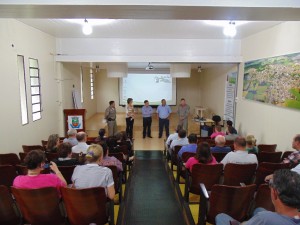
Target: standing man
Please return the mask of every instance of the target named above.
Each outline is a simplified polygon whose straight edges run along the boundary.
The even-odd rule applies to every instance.
[[[117,132],[116,115],[115,103],[114,101],[110,101],[109,103],[109,107],[105,110],[105,119],[107,120],[108,130],[109,136],[114,136]]]
[[[159,138],[163,137],[162,136],[163,131],[163,127],[165,127],[166,132],[166,136],[168,139],[169,133],[169,117],[171,112],[171,108],[167,105],[166,104],[166,100],[164,99],[161,100],[162,105],[158,106],[157,111],[159,122]]]
[[[142,108],[143,124],[143,138],[145,138],[146,136],[146,129],[147,131],[147,137],[151,138],[152,138],[151,133],[152,116],[153,110],[151,106],[149,106],[149,101],[147,100],[144,101],[144,106]]]
[[[182,98],[180,104],[178,108],[177,113],[179,117],[179,121],[178,124],[182,126],[184,130],[186,130],[187,132],[188,126],[188,119],[190,108],[190,106],[186,104],[186,102],[184,98]]]

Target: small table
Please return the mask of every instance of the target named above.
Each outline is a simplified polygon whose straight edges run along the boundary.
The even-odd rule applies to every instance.
[[[196,116],[197,115],[199,115],[199,110],[200,112],[200,118],[203,118],[203,111],[207,110],[206,109],[206,108],[200,106],[196,106],[195,109]]]
[[[197,119],[198,120],[194,120],[195,123],[199,125],[200,130],[199,134],[200,132],[200,137],[201,135],[201,128],[206,125],[209,124],[211,126],[212,126],[216,123],[212,120],[210,119],[205,119],[201,120]]]

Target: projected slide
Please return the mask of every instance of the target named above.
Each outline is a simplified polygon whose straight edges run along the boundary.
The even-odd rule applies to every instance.
[[[120,93],[120,105],[127,105],[127,98],[133,98],[134,101],[134,105],[143,105],[145,99],[148,99],[151,105],[157,105],[161,104],[161,99],[166,99],[168,105],[176,105],[176,79],[172,79],[171,74],[127,74],[129,75],[125,78],[120,79],[119,89]]]

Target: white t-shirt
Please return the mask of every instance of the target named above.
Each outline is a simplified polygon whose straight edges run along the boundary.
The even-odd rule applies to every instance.
[[[184,138],[180,138],[172,141],[171,146],[170,144],[170,149],[174,149],[174,146],[178,145],[182,146],[190,144],[189,143],[188,138],[186,137]]]
[[[290,170],[296,172],[299,174],[300,174],[300,164],[297,165],[297,166]]]
[[[79,142],[78,144],[72,147],[72,152],[75,153],[79,153],[83,152],[81,153],[86,154],[87,150],[89,146],[90,145],[88,145],[84,142]]]
[[[221,163],[225,166],[227,163],[244,164],[249,164],[253,163],[258,164],[257,158],[255,154],[248,154],[248,152],[246,151],[241,150],[237,150],[234,152],[230,152],[226,154],[226,155],[220,163]]]
[[[112,172],[109,168],[100,166],[97,164],[88,164],[84,165],[76,166],[73,173],[72,177],[72,181],[74,184],[75,188],[81,188],[100,187],[104,187],[106,190],[106,194],[107,192],[107,187],[111,187],[114,183]]]

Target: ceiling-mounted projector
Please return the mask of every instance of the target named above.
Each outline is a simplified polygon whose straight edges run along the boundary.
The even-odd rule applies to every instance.
[[[149,62],[148,66],[144,69],[146,70],[154,70],[155,69],[153,65]]]

